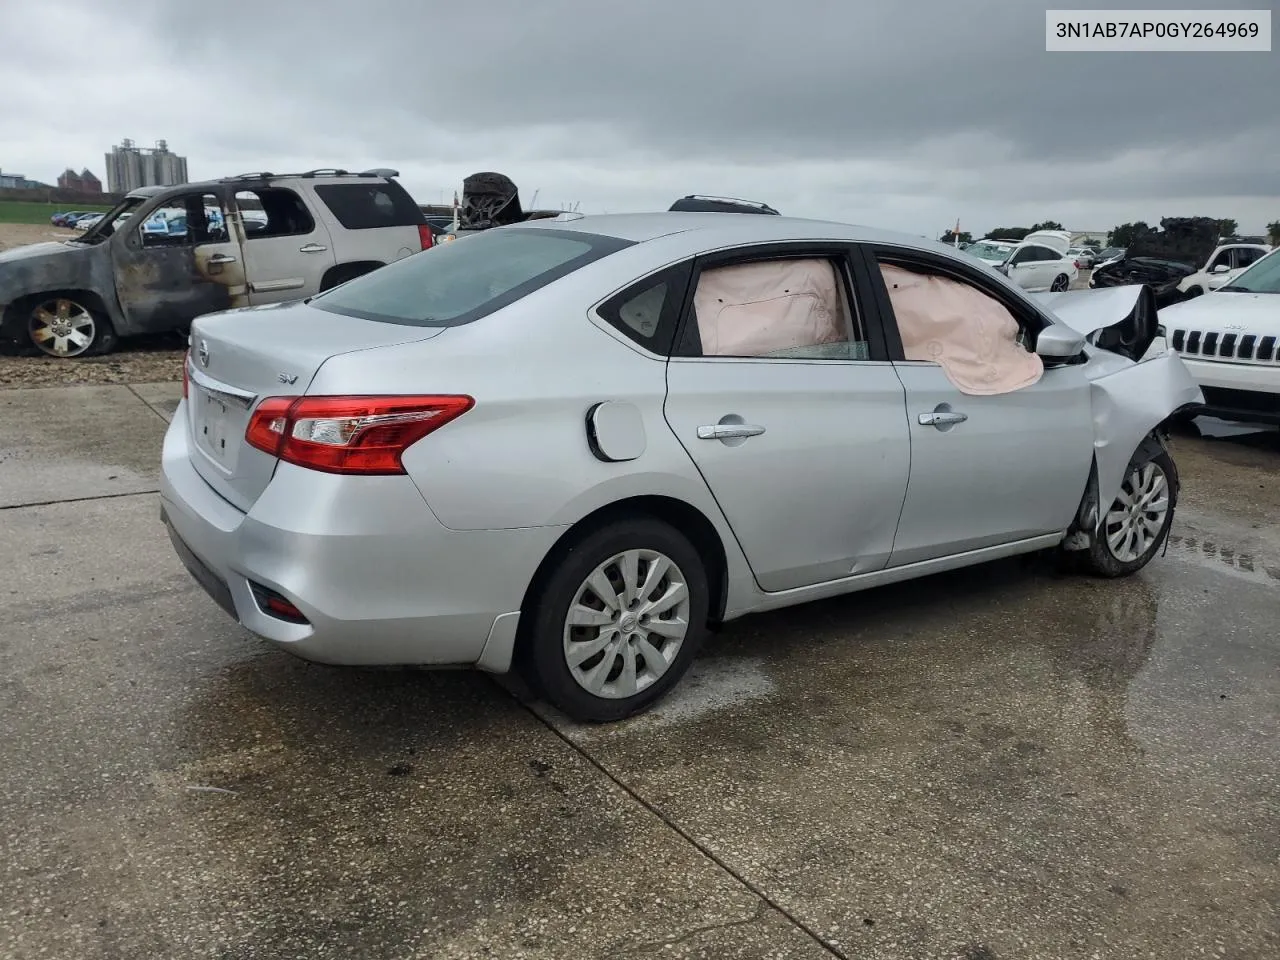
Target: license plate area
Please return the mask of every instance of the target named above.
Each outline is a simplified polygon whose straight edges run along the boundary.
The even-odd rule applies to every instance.
[[[227,473],[234,472],[240,446],[240,441],[244,426],[244,410],[233,398],[192,383],[193,416],[192,425],[196,445],[213,463]]]

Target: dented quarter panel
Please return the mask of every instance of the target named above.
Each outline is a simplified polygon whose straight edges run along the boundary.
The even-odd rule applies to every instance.
[[[1098,503],[1110,505],[1119,493],[1130,459],[1149,434],[1182,407],[1204,403],[1201,390],[1177,354],[1167,353],[1137,363],[1105,350],[1091,348],[1085,372],[1090,384],[1095,436],[1094,446],[1098,480]]]

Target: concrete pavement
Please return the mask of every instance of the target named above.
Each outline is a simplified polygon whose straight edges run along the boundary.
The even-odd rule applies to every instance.
[[[1185,502],[1168,555],[1121,583],[1061,577],[1022,563],[999,564],[738,622],[713,639],[685,685],[651,714],[612,727],[579,727],[480,674],[341,670],[305,664],[253,641],[197,589],[172,553],[156,516],[156,459],[180,384],[0,392],[0,806],[0,957],[55,957],[341,958],[632,957],[784,958],[1273,957],[1280,953],[1280,649],[1280,532],[1275,439],[1177,438]]]

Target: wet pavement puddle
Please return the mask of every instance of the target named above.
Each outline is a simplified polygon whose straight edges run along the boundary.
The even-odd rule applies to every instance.
[[[1249,553],[1239,552],[1227,545],[1221,545],[1209,537],[1188,536],[1171,534],[1168,539],[1168,555],[1211,569],[1237,576],[1253,582],[1274,587],[1280,584],[1280,564],[1264,564]]]

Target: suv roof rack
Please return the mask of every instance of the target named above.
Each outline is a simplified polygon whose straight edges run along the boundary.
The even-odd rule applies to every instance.
[[[323,176],[336,177],[392,178],[399,177],[399,171],[389,168],[379,168],[358,172],[354,172],[339,168],[319,168],[299,173],[286,173],[276,174],[268,171],[247,173],[223,178],[218,182],[233,182],[255,180],[264,180],[294,178],[314,178]]]
[[[707,195],[688,195],[674,202],[668,211],[693,212],[728,212],[779,215],[779,211],[764,203],[736,198]]]

